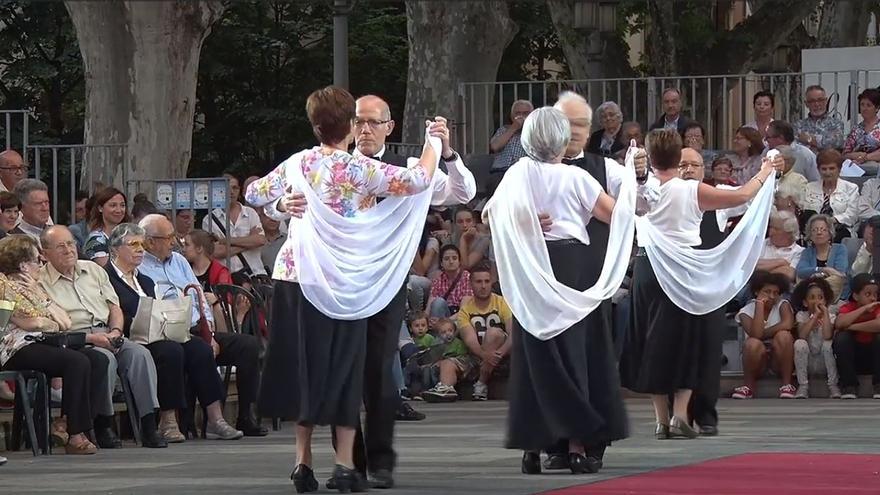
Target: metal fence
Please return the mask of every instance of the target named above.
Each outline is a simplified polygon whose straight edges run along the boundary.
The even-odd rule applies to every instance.
[[[880,68],[853,71],[841,71],[672,77],[618,78],[613,79],[476,83],[463,83],[459,85],[460,118],[455,140],[464,154],[487,153],[491,134],[508,121],[511,104],[518,99],[530,100],[536,107],[553,104],[562,91],[571,90],[583,95],[594,108],[606,101],[615,101],[620,106],[626,121],[638,121],[645,130],[662,115],[662,93],[665,88],[675,87],[682,93],[682,114],[703,124],[707,131],[706,148],[728,148],[737,128],[753,120],[752,97],[758,91],[769,91],[776,96],[775,118],[794,121],[806,116],[807,110],[804,100],[804,91],[809,85],[818,84],[824,87],[829,98],[829,110],[844,121],[847,131],[859,121],[857,95],[866,88],[880,86]],[[598,127],[598,119],[594,118],[594,128]]]
[[[30,121],[32,113],[28,110],[0,110],[0,126],[2,126],[2,134],[4,138],[5,150],[14,149],[21,152],[25,163],[27,163],[27,153]]]
[[[70,224],[75,215],[75,199],[77,191],[84,190],[91,195],[98,188],[104,185],[113,185],[122,188],[127,179],[128,159],[126,144],[96,144],[90,145],[77,144],[73,145],[32,145],[24,148],[33,156],[29,163],[33,172],[30,176],[44,181],[49,188],[53,218],[56,223]]]

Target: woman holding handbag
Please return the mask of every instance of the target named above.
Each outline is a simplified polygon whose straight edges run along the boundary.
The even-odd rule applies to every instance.
[[[105,417],[113,415],[112,404],[105,393],[108,388],[108,358],[91,348],[83,347],[77,350],[34,341],[46,334],[57,334],[69,329],[71,322],[67,314],[56,304],[52,302],[33,276],[40,266],[37,241],[26,235],[10,235],[0,241],[0,299],[15,304],[9,323],[0,329],[0,366],[4,370],[36,370],[49,376],[63,378],[62,417],[52,423],[52,437],[64,443],[66,454],[94,454],[98,449],[84,434],[93,428],[92,410]]]
[[[188,333],[183,343],[170,340],[156,340],[145,344],[150,351],[156,364],[158,379],[157,392],[161,410],[159,432],[169,443],[182,442],[186,439],[180,432],[176,417],[176,411],[187,407],[184,389],[184,373],[194,390],[199,401],[206,408],[208,419],[206,437],[232,441],[242,437],[243,433],[229,425],[222,416],[220,401],[223,397],[223,384],[216,370],[217,365],[214,359],[217,350],[201,339],[188,337]],[[136,224],[124,223],[113,229],[109,238],[110,262],[104,267],[119,298],[124,318],[123,333],[131,338],[133,326],[137,327],[143,321],[150,325],[150,318],[138,318],[139,306],[150,299],[157,299],[155,281],[137,271],[144,257],[144,230]],[[189,328],[190,310],[187,306],[185,313],[185,329]],[[149,328],[144,334],[152,335]]]

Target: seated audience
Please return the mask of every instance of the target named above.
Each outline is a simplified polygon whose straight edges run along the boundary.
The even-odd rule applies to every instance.
[[[833,345],[839,376],[839,380],[843,399],[857,399],[858,384],[858,373],[873,374],[873,399],[880,399],[880,304],[878,304],[878,292],[880,284],[874,275],[864,273],[852,278],[852,300],[840,307],[835,325],[836,331],[833,341]]]
[[[16,303],[9,324],[0,329],[0,366],[4,370],[33,370],[42,372],[51,378],[62,378],[63,388],[61,409],[62,417],[52,422],[51,436],[64,445],[67,454],[95,454],[98,448],[85,436],[89,430],[96,429],[103,423],[108,427],[114,413],[112,404],[108,399],[108,357],[88,346],[77,350],[27,340],[28,336],[38,337],[43,333],[51,334],[68,332],[71,326],[71,319],[65,311],[51,300],[35,279],[40,268],[39,245],[33,238],[23,235],[12,235],[0,241],[0,299]],[[103,419],[93,426],[94,413]],[[104,432],[100,430],[95,434],[104,438]]]
[[[190,266],[204,292],[206,300],[210,305],[214,320],[220,330],[225,331],[225,321],[220,304],[212,290],[213,286],[218,284],[233,285],[232,277],[228,269],[213,257],[214,250],[217,239],[214,235],[199,229],[191,231],[185,238],[183,254]]]
[[[875,224],[880,224],[880,218],[876,218],[865,223],[862,234],[863,242],[859,249],[851,268],[851,275],[853,276],[864,273],[873,273],[873,261],[874,239]]]
[[[90,205],[88,192],[80,190],[76,192],[75,199],[74,222],[69,228],[77,243],[78,250],[82,250],[84,244],[89,232],[88,223],[88,214]]]
[[[229,205],[227,210],[220,208],[215,209],[203,219],[202,229],[216,235],[219,240],[215,245],[214,258],[225,264],[229,257],[229,269],[232,273],[241,271],[247,275],[265,275],[266,271],[263,265],[260,251],[267,243],[259,216],[253,208],[243,205],[239,200],[241,196],[241,190],[238,179],[229,173],[223,173],[224,177],[229,178]],[[227,214],[230,232],[228,236],[226,232]],[[226,237],[229,237],[229,252],[227,252],[227,246]]]
[[[766,136],[767,150],[776,149],[784,145],[789,147],[795,159],[793,170],[803,176],[809,181],[815,181],[820,179],[817,167],[816,155],[807,147],[800,144],[795,141],[793,128],[789,123],[783,120],[775,120],[770,123]]]
[[[458,331],[452,320],[444,318],[438,321],[435,326],[437,330],[439,341],[446,345],[443,359],[436,365],[439,370],[439,380],[433,388],[422,393],[422,397],[429,402],[455,402],[459,397],[455,387],[459,380],[473,378],[480,365],[478,358],[470,354],[467,347],[458,335]]]
[[[796,122],[794,126],[798,141],[809,148],[815,153],[827,148],[841,149],[844,141],[844,124],[840,119],[828,113],[828,99],[824,89],[816,84],[807,88],[805,92],[805,103],[809,110],[808,116]]]
[[[809,376],[822,374],[826,375],[831,398],[841,398],[841,392],[838,386],[837,369],[832,344],[835,314],[829,311],[829,303],[834,294],[825,279],[814,277],[800,282],[793,291],[792,304],[798,311],[795,316],[798,337],[794,344],[795,369],[798,382],[798,388],[795,397],[801,399],[809,398]]]
[[[859,220],[863,221],[867,220],[876,215],[880,215],[880,178],[876,177],[867,180],[861,185],[859,198],[858,213]]]
[[[757,130],[760,134],[762,138],[765,138],[770,124],[773,120],[775,101],[775,97],[773,93],[766,91],[759,91],[753,95],[753,107],[755,120],[745,126]]]
[[[797,198],[791,196],[792,193],[783,191],[782,193],[776,193],[774,197],[774,207],[776,211],[790,213],[795,216],[798,222],[800,230],[796,243],[803,245],[804,241],[806,222],[805,216],[799,206]]]
[[[269,432],[260,425],[253,410],[260,378],[259,357],[259,343],[256,336],[231,333],[215,332],[214,336],[216,363],[221,366],[235,366],[238,395],[238,414],[235,429],[243,432],[247,436],[264,436]],[[158,282],[161,290],[162,283],[172,285],[176,292],[182,292],[190,285],[199,285],[198,279],[184,256],[171,250],[175,233],[172,223],[165,216],[153,214],[142,219],[140,225],[145,231],[145,253],[143,262],[138,271]],[[192,318],[192,332],[199,333],[196,329],[201,319],[198,308],[200,304],[206,308],[205,317],[213,331],[215,324],[213,313],[206,309],[210,307],[204,295],[200,295],[193,307]]]
[[[223,418],[221,404],[224,394],[222,380],[217,372],[214,357],[217,349],[216,344],[210,345],[197,336],[182,344],[167,339],[145,345],[152,355],[156,365],[158,383],[157,390],[160,407],[159,432],[168,443],[181,443],[186,439],[180,431],[177,421],[177,412],[187,410],[185,383],[189,384],[201,404],[205,407],[208,420],[205,434],[208,439],[234,440],[242,437],[243,433],[231,427]],[[156,283],[148,276],[138,271],[144,256],[144,230],[136,224],[124,223],[114,228],[109,238],[110,261],[105,267],[111,283],[119,299],[124,319],[123,332],[128,337],[142,298],[156,298]]]
[[[733,154],[726,155],[732,164],[732,178],[736,184],[744,184],[753,177],[760,169],[762,161],[761,154],[764,148],[762,136],[757,130],[749,127],[740,127],[735,134],[732,145]]]
[[[849,284],[848,279],[849,271],[847,250],[842,244],[832,243],[831,235],[833,222],[827,215],[818,214],[813,216],[808,220],[806,228],[811,244],[803,250],[800,260],[797,266],[797,276],[800,281],[818,275],[825,279],[832,287],[835,296],[828,302],[835,305],[839,299],[847,299],[849,295]]]
[[[174,222],[176,237],[176,241],[181,253],[185,242],[186,236],[194,230],[195,212],[190,209],[176,210]]]
[[[50,208],[48,188],[44,182],[34,179],[23,179],[16,184],[13,190],[20,202],[21,217],[17,226],[10,233],[23,234],[28,235],[39,241],[41,233],[51,224],[50,217]]]
[[[510,114],[511,123],[496,130],[489,143],[490,152],[495,155],[491,170],[494,174],[505,171],[521,158],[525,156],[525,152],[520,142],[520,136],[523,122],[533,109],[532,103],[527,100],[516,100],[511,107]]]
[[[770,217],[768,229],[768,237],[765,242],[762,254],[756,266],[757,270],[781,274],[787,277],[791,283],[796,280],[796,270],[804,248],[797,244],[800,232],[797,220],[793,214],[787,211],[773,211]]]
[[[779,151],[785,163],[782,175],[777,177],[777,193],[790,197],[795,198],[799,205],[802,203],[802,199],[806,193],[808,181],[804,176],[794,170],[796,158],[791,147],[787,145],[781,145],[775,148]]]
[[[7,191],[0,191],[0,229],[5,234],[11,232],[16,226],[19,220],[21,202],[16,195]]]
[[[159,407],[157,395],[157,374],[155,365],[149,351],[143,345],[132,342],[123,336],[124,320],[118,298],[105,270],[91,262],[77,259],[75,241],[66,226],[53,226],[46,229],[41,236],[43,255],[48,262],[40,271],[38,276],[39,282],[50,298],[68,314],[71,320],[70,330],[85,332],[87,342],[109,359],[108,375],[118,374],[130,391],[140,423],[142,443],[144,447],[156,448],[167,447],[167,443],[158,432],[155,412]],[[99,416],[100,424],[96,418],[97,439],[99,448],[119,448],[122,444],[111,431],[112,417]],[[109,380],[110,386],[105,392],[107,401],[112,400],[116,380]]]
[[[682,100],[680,91],[672,87],[668,87],[663,90],[662,97],[662,102],[664,113],[659,119],[650,126],[649,130],[660,129],[672,129],[679,133],[683,132],[689,120],[681,114],[682,106]]]
[[[421,311],[410,313],[405,324],[410,338],[403,345],[399,346],[401,363],[405,366],[406,370],[405,384],[407,388],[407,392],[410,397],[421,399],[420,395],[423,391],[428,390],[434,386],[436,382],[431,368],[420,366],[418,362],[413,362],[409,360],[419,352],[432,348],[441,343],[429,331],[429,323],[427,314]]]
[[[704,164],[712,164],[717,154],[705,149],[705,143],[706,131],[700,122],[692,121],[685,126],[684,130],[681,134],[684,147],[688,147],[700,153]]]
[[[790,304],[783,296],[789,289],[789,281],[784,275],[765,272],[755,272],[749,284],[755,298],[739,311],[735,318],[746,335],[743,351],[744,385],[735,389],[733,399],[753,399],[757,380],[762,376],[769,363],[773,366],[783,384],[779,389],[779,397],[785,399],[794,398],[796,390],[792,383],[792,374],[794,366],[794,314]]]
[[[461,252],[461,263],[464,269],[468,270],[482,263],[488,258],[491,245],[491,237],[487,234],[481,234],[478,229],[477,215],[472,211],[466,208],[460,208],[455,215],[455,222],[453,230],[453,237]]]
[[[408,298],[409,309],[413,311],[421,311],[425,309],[430,292],[432,282],[430,277],[439,271],[438,255],[440,246],[440,242],[430,230],[431,226],[426,223],[412,264],[408,281],[408,287],[409,291]]]
[[[628,148],[630,141],[635,140],[638,147],[644,147],[644,135],[640,123],[632,121],[622,124],[621,135],[621,140]]]
[[[705,178],[704,182],[713,186],[723,185],[732,186],[736,186],[737,184],[733,179],[732,175],[733,171],[733,166],[729,157],[721,156],[714,159],[711,164],[711,177]]]
[[[447,318],[459,310],[463,298],[473,295],[470,283],[470,272],[461,268],[461,255],[459,249],[453,245],[445,245],[440,249],[441,272],[432,282],[431,291],[428,303],[429,315],[435,322],[437,318]]]
[[[28,164],[24,163],[23,157],[16,150],[9,149],[0,152],[0,191],[7,191],[12,192],[18,182],[27,178],[29,169]]]
[[[117,225],[130,221],[127,209],[127,200],[125,195],[116,188],[109,187],[97,192],[90,210],[88,224],[90,231],[83,248],[83,257],[105,267],[109,259],[109,247],[108,242],[110,234]]]
[[[851,160],[865,170],[868,175],[876,175],[880,169],[880,119],[877,114],[880,110],[880,89],[867,89],[858,96],[859,106],[859,112],[862,118],[861,122],[851,130],[844,143],[843,152],[844,158]]]
[[[834,226],[832,230],[834,242],[839,242],[846,237],[850,237],[854,226],[858,220],[859,204],[859,193],[858,186],[851,182],[840,179],[842,160],[840,153],[835,150],[823,150],[818,156],[819,169],[822,179],[808,184],[801,205],[803,210],[827,215],[832,219]]]
[[[143,218],[150,214],[155,214],[159,213],[158,208],[144,196],[139,198],[140,195],[136,195],[134,199],[131,211],[131,220],[133,223],[137,223]]]
[[[512,342],[509,335],[512,330],[513,315],[503,297],[492,292],[492,280],[491,271],[488,265],[481,265],[472,270],[470,280],[473,296],[465,298],[457,315],[457,325],[461,339],[479,363],[479,377],[474,385],[473,400],[487,400],[489,380],[502,360],[509,355]]]
[[[277,220],[273,219],[266,215],[263,208],[256,209],[259,216],[267,242],[266,246],[261,249],[261,260],[266,272],[270,274],[273,270],[277,256],[287,237],[286,232],[282,232],[281,227],[283,224]]]
[[[614,101],[609,101],[601,104],[596,110],[598,117],[598,121],[603,127],[590,135],[586,151],[598,155],[610,158],[617,158],[621,151],[625,152],[628,147],[628,142],[624,143],[622,139],[622,129],[623,115],[618,105]]]

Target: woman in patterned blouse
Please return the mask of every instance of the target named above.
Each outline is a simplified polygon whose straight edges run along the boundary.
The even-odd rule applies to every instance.
[[[877,117],[880,110],[880,90],[874,89],[868,89],[859,94],[859,111],[862,117],[862,122],[852,129],[844,144],[844,158],[852,160],[871,174],[880,168],[880,129],[880,118]]]
[[[304,295],[294,263],[295,257],[293,235],[297,229],[292,226],[287,240],[280,250],[273,272],[275,280],[270,337],[260,394],[260,409],[263,414],[296,418],[296,465],[292,477],[298,493],[314,491],[319,487],[312,471],[311,438],[314,425],[333,425],[336,437],[336,464],[332,480],[340,491],[364,491],[367,481],[354,469],[353,452],[355,429],[360,420],[366,349],[367,319],[342,320],[329,317],[316,308]],[[430,186],[439,156],[427,144],[418,165],[408,168],[395,167],[364,156],[354,156],[347,151],[352,139],[352,125],[355,118],[355,100],[342,88],[328,87],[311,93],[306,104],[308,118],[321,145],[295,154],[264,177],[248,186],[245,198],[248,204],[282,212],[290,199],[295,175],[301,173],[323,203],[337,214],[346,217],[357,217],[374,207],[378,196],[410,196],[425,190]]]

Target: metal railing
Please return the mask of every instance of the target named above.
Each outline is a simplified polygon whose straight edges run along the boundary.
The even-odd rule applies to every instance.
[[[32,114],[30,110],[0,110],[0,125],[2,125],[5,146],[4,150],[15,149],[21,152],[25,163],[28,163],[27,154],[30,120]]]
[[[682,115],[701,123],[706,129],[706,148],[729,148],[735,129],[753,120],[752,97],[758,91],[767,90],[775,95],[775,118],[795,121],[808,115],[804,100],[804,90],[813,83],[823,86],[829,98],[829,111],[844,121],[846,131],[859,122],[857,95],[866,88],[880,86],[880,68],[852,71],[842,71],[667,77],[621,78],[587,80],[525,81],[483,83],[463,83],[459,85],[460,117],[456,134],[457,146],[466,154],[488,152],[488,143],[494,131],[506,123],[512,103],[520,99],[530,100],[536,107],[553,104],[562,91],[571,90],[583,95],[594,108],[606,101],[615,101],[621,107],[625,121],[638,121],[645,130],[663,114],[662,95],[665,88],[676,87],[682,94]],[[598,128],[598,118],[593,118],[594,129]]]
[[[75,198],[78,190],[85,190],[91,195],[99,187],[105,185],[115,185],[120,188],[126,183],[128,166],[127,144],[30,145],[25,149],[34,155],[31,163],[33,171],[32,177],[43,180],[49,188],[53,218],[56,223],[73,223],[68,220],[75,217]],[[69,209],[70,217],[59,217],[59,213]],[[115,176],[121,172],[121,180]]]

